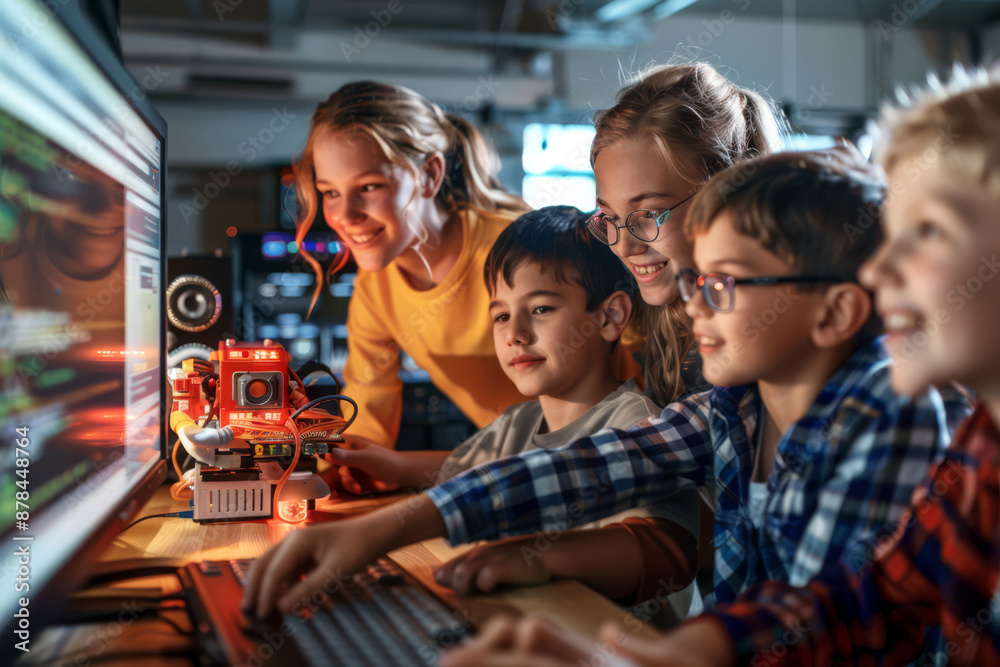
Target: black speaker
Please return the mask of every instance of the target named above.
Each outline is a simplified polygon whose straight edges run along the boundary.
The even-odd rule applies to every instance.
[[[168,345],[168,367],[177,368],[185,358],[198,358],[207,359],[210,352],[218,349],[219,342],[226,338],[234,338],[234,302],[232,264],[230,257],[198,256],[179,258],[168,258],[167,264],[168,280],[167,295]]]

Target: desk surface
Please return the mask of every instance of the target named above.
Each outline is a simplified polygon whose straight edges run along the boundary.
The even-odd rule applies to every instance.
[[[533,587],[510,589],[500,594],[459,596],[433,582],[433,572],[437,565],[470,547],[452,548],[441,538],[402,548],[388,554],[426,586],[474,621],[481,620],[498,611],[540,614],[571,630],[596,639],[599,627],[606,622],[626,623],[626,611],[579,582],[566,580]],[[193,561],[257,557],[291,531],[310,524],[290,525],[274,521],[209,524],[199,524],[189,519],[159,518],[145,521],[122,532],[100,558],[105,563],[127,559],[171,559],[178,567]],[[95,633],[101,630],[78,625],[72,629],[53,629],[43,636],[38,657],[49,661],[56,655],[68,656],[81,651],[92,655]],[[363,498],[346,501],[324,501],[316,508],[324,520],[336,520],[358,515],[399,499],[395,496]],[[175,577],[148,577],[114,587],[123,597],[177,592],[178,585]],[[138,517],[187,509],[186,504],[171,498],[167,486],[159,490],[140,512]],[[108,638],[99,645],[112,655],[129,648],[129,634],[134,635],[139,626],[130,631],[127,627],[115,633],[103,627]],[[186,641],[180,634],[170,639],[168,629],[161,624],[158,629],[143,629],[147,651],[152,631],[156,633],[156,641],[169,648],[174,640]],[[656,631],[632,618],[624,627],[635,629],[640,636],[655,637]],[[190,664],[189,659],[166,659],[156,664]],[[134,657],[121,664],[137,664]],[[181,609],[176,622],[183,625]],[[107,595],[109,588],[93,594]]]

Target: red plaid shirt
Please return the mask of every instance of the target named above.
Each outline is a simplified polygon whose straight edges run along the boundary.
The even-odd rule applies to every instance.
[[[987,666],[1000,664],[1000,593],[996,590],[1000,568],[1000,432],[981,404],[957,433],[943,460],[932,468],[930,480],[915,492],[913,505],[892,536],[860,545],[845,557],[855,561],[829,567],[802,588],[771,581],[752,588],[735,602],[710,613],[731,632],[740,661],[759,667],[785,665],[871,664],[882,659],[885,664],[906,664],[922,646],[922,629],[934,625],[942,626],[945,638],[934,664]],[[870,558],[860,569],[858,558]]]

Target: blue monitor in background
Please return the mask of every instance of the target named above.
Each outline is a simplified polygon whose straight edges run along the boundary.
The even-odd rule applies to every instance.
[[[33,649],[44,623],[57,615],[61,600],[79,584],[93,561],[165,477],[164,291],[163,287],[165,123],[73,0],[43,3],[30,0],[4,0],[0,5],[0,531],[3,535],[0,610],[4,627],[4,654],[19,655],[24,648]]]

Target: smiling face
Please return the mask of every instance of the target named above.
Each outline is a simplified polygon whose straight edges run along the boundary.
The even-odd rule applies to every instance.
[[[320,193],[325,219],[349,248],[359,267],[368,271],[381,271],[418,240],[415,230],[407,223],[407,214],[419,217],[419,207],[427,201],[410,172],[389,161],[372,139],[361,132],[327,132],[316,137],[313,152],[316,187]]]
[[[1000,225],[998,221],[1000,197],[986,193],[970,179],[942,167],[940,162],[914,169],[919,163],[901,163],[889,176],[890,187],[885,212],[885,240],[874,257],[860,269],[861,282],[876,293],[876,306],[887,332],[886,346],[893,358],[892,381],[895,391],[913,396],[930,385],[958,381],[984,393],[994,390],[1000,379],[1000,355],[996,344],[1000,331],[1000,262]]]
[[[530,262],[517,267],[512,276],[513,285],[507,284],[499,275],[489,312],[493,322],[494,343],[498,359],[504,371],[523,395],[531,397],[545,395],[559,398],[571,394],[593,374],[603,372],[609,363],[600,364],[600,359],[608,361],[611,341],[602,338],[599,309],[590,313],[586,311],[587,295],[585,289],[574,282],[562,283],[556,280],[551,271],[544,273],[538,265]]]
[[[824,300],[822,290],[804,292],[789,284],[761,286],[736,284],[732,311],[724,313],[711,310],[700,291],[687,304],[687,312],[693,319],[693,330],[702,360],[702,371],[706,380],[715,385],[735,386],[760,381],[779,382],[788,381],[805,366],[815,349],[812,343],[811,329]],[[759,241],[736,232],[729,211],[722,211],[706,231],[694,237],[694,257],[699,274],[722,273],[738,278],[795,275],[795,270],[789,263],[765,249]]]
[[[637,209],[648,209],[660,212],[675,206],[653,242],[642,242],[623,228],[619,230],[619,241],[610,247],[628,267],[636,279],[643,299],[647,304],[657,306],[672,303],[680,296],[674,275],[681,268],[692,265],[692,247],[682,231],[689,202],[676,206],[696,190],[693,186],[669,170],[651,142],[619,141],[601,150],[594,163],[599,205],[602,211],[619,225],[623,225],[628,213]]]

